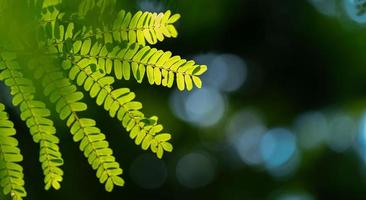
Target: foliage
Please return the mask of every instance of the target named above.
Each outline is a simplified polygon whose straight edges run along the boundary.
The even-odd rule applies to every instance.
[[[135,99],[136,95],[128,88],[114,88],[113,84],[118,81],[134,79],[140,84],[145,77],[150,84],[172,87],[175,82],[179,90],[192,90],[194,85],[199,88],[202,84],[199,76],[207,70],[206,65],[198,65],[194,61],[175,56],[169,51],[163,51],[148,46],[178,35],[174,23],[180,18],[180,14],[144,12],[139,11],[134,14],[122,10],[114,11],[116,0],[78,0],[78,8],[65,9],[76,3],[65,0],[29,0],[25,3],[16,1],[0,0],[0,10],[3,17],[0,22],[2,27],[0,45],[0,79],[9,89],[13,105],[19,108],[20,117],[26,124],[33,139],[40,147],[39,160],[43,169],[45,189],[60,189],[63,176],[62,166],[64,162],[58,145],[59,141],[50,112],[56,111],[60,119],[65,121],[67,126],[92,168],[96,171],[96,175],[107,191],[112,191],[115,186],[124,186],[124,181],[121,177],[123,171],[113,154],[105,135],[97,126],[96,120],[83,116],[88,107],[83,98],[86,92],[113,118],[117,118],[134,142],[143,149],[153,151],[160,159],[165,152],[171,152],[173,148],[170,142],[171,135],[163,131],[163,127],[156,116],[148,117],[142,112],[142,104]],[[0,185],[4,194],[14,199],[21,199],[26,196],[21,164],[22,156],[18,147],[18,142],[14,137],[16,131],[5,110],[5,106],[0,103]],[[88,20],[91,15],[96,15],[98,19]],[[47,108],[50,104],[54,108]]]

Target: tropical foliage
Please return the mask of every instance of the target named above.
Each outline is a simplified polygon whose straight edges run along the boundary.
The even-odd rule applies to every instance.
[[[208,69],[205,65],[200,65],[191,60],[184,59],[179,56],[173,56],[170,51],[164,51],[148,46],[162,41],[167,38],[175,38],[178,34],[174,25],[181,15],[173,14],[169,10],[164,13],[115,11],[116,0],[79,0],[77,8],[69,8],[71,4],[66,0],[28,0],[27,3],[19,1],[1,0],[0,5],[2,30],[0,32],[0,81],[9,88],[12,105],[18,107],[21,120],[25,122],[34,141],[40,146],[39,160],[43,170],[45,189],[60,189],[64,174],[62,167],[64,162],[58,145],[59,141],[51,114],[55,111],[60,119],[65,121],[66,125],[91,167],[96,171],[96,175],[107,191],[112,191],[115,186],[123,186],[122,170],[102,130],[97,127],[97,122],[89,116],[84,116],[88,106],[83,100],[86,93],[113,118],[117,118],[132,140],[144,150],[149,150],[161,158],[165,153],[173,150],[170,134],[164,131],[156,116],[147,117],[142,110],[142,103],[136,100],[136,95],[129,88],[112,86],[118,81],[134,79],[140,84],[144,79],[152,85],[160,85],[170,88],[175,84],[179,90],[192,90],[194,86],[201,88],[200,76]],[[16,131],[12,122],[9,118],[4,105],[0,103],[0,184],[3,194],[15,200],[24,198],[26,194],[23,169],[20,164],[22,157],[15,135]],[[87,20],[92,16],[98,16],[92,20]]]

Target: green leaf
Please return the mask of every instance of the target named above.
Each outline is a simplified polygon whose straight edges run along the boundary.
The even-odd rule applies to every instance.
[[[188,91],[191,91],[193,87],[192,82],[191,76],[190,75],[186,75],[184,76],[185,80],[186,87]]]
[[[150,135],[147,135],[143,141],[142,144],[142,148],[143,150],[147,150],[149,147],[153,139],[154,138]]]
[[[52,187],[57,190],[59,190],[61,187],[59,182],[57,181],[53,181],[52,183]]]
[[[192,76],[193,81],[197,88],[201,88],[202,87],[202,83],[199,77],[195,76]]]
[[[123,61],[123,67],[122,65],[123,71],[123,76],[125,80],[129,80],[130,78],[130,66],[128,62],[127,61]]]
[[[177,73],[177,85],[179,90],[183,91],[185,88],[184,77],[182,73]]]
[[[163,133],[163,134],[156,135],[155,138],[158,142],[159,141],[163,142],[167,141],[171,139],[171,135],[167,133]]]
[[[171,144],[168,142],[165,142],[161,143],[161,144],[164,150],[168,152],[172,152],[173,151],[173,147],[172,144]]]
[[[105,186],[106,191],[111,192],[112,191],[114,186],[113,182],[111,178],[108,178],[106,183]]]
[[[172,23],[170,24],[174,23],[179,20],[181,16],[179,15],[181,14],[175,14],[169,18],[168,23]]]
[[[161,145],[158,145],[157,153],[156,153],[158,158],[161,159],[163,155],[164,151]]]
[[[147,74],[148,80],[151,85],[154,84],[155,81],[154,76],[154,68],[150,65],[148,65],[146,70]]]
[[[196,69],[192,74],[197,76],[201,75],[205,72],[207,71],[207,66],[205,65],[200,65],[197,71]]]
[[[122,65],[121,61],[116,59],[114,62],[114,72],[116,76],[117,79],[120,80],[121,80],[123,76],[123,72]]]
[[[160,85],[161,83],[161,72],[159,68],[157,67],[155,68],[154,69],[154,76],[153,74],[154,80],[156,85]]]
[[[138,21],[142,14],[142,11],[137,11],[139,12],[135,13],[131,20],[129,25],[129,29],[133,29],[136,28],[137,24]],[[131,42],[133,42],[132,39]],[[134,31],[129,31],[132,32]]]
[[[81,55],[85,55],[89,53],[91,46],[91,41],[92,40],[88,39],[84,41],[81,47],[81,51],[80,53]]]
[[[112,179],[114,184],[120,186],[124,186],[124,180],[118,176],[113,176]]]
[[[73,35],[74,25],[75,24],[71,23],[69,24],[68,24],[65,35],[65,40],[70,39],[72,39]]]
[[[167,25],[167,28],[170,33],[172,37],[177,37],[178,36],[178,32],[177,31],[173,25]]]

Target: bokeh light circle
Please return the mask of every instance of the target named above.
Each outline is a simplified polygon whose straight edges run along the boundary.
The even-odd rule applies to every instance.
[[[244,60],[238,56],[233,54],[203,54],[195,57],[194,59],[199,63],[205,63],[209,66],[208,70],[202,77],[203,82],[210,87],[214,88],[220,91],[227,92],[232,92],[238,90],[242,86],[246,79],[247,75],[247,66]]]
[[[359,126],[357,140],[357,147],[356,145],[359,154],[360,154],[362,160],[366,163],[366,112],[364,112],[359,122]]]
[[[287,191],[280,194],[279,194],[273,199],[276,200],[315,200],[315,199],[311,194],[304,192],[295,192]]]
[[[205,127],[211,126],[217,123],[223,116],[225,111],[226,105],[226,101],[223,95],[217,91],[210,88],[204,87],[200,89],[189,92],[181,92],[177,91],[171,94],[170,103],[171,108],[176,116],[183,120],[191,123],[196,126]]]
[[[287,129],[283,128],[274,128],[265,133],[265,134],[262,138],[260,145],[261,154],[265,164],[266,168],[270,169],[279,167],[287,162],[294,154],[296,150],[296,139],[293,133]]]
[[[157,158],[153,155],[149,154],[144,154],[139,156],[135,159],[131,165],[130,169],[130,173],[129,173],[133,182],[134,182],[139,186],[145,189],[154,189],[158,188],[162,186],[166,180],[167,176],[167,169],[165,164],[164,161]]]
[[[227,137],[227,141],[233,148],[242,162],[249,165],[258,165],[262,163],[262,159],[260,151],[259,146],[262,136],[266,131],[266,127],[264,126],[261,118],[258,113],[254,110],[248,109],[244,109],[237,112],[230,118],[226,128]]]
[[[178,162],[176,168],[176,175],[179,183],[188,188],[198,188],[203,187],[207,185],[213,181],[215,176],[215,167],[211,157],[205,154],[201,153],[190,153],[183,156]]]
[[[296,119],[294,127],[295,131],[298,135],[299,139],[299,146],[306,150],[310,150],[320,146],[321,144],[325,143],[326,139],[329,134],[329,127],[328,122],[324,114],[323,114],[319,112],[309,112],[301,114],[297,119]]]
[[[317,10],[319,12],[324,15],[331,16],[336,16],[337,14],[337,2],[333,0],[308,0],[308,2],[314,6]]]
[[[347,115],[343,113],[336,113],[330,118],[329,123],[330,133],[327,138],[327,143],[329,147],[333,150],[337,152],[343,152],[350,148],[354,143],[356,138],[357,132],[357,124],[354,119]]]
[[[346,13],[349,17],[349,18],[358,23],[362,23],[362,24],[366,23],[366,1],[364,0],[344,0],[344,5]]]

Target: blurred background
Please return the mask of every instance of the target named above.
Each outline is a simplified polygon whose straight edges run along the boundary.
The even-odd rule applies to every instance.
[[[38,162],[38,146],[34,145],[22,121],[17,123],[19,132],[24,134],[19,140],[24,157],[25,178],[30,199],[89,199],[203,199],[300,200],[341,199],[366,199],[366,0],[163,0],[120,0],[117,5],[130,10],[159,11],[171,10],[182,15],[177,27],[179,34],[178,39],[168,39],[156,46],[208,66],[208,71],[203,77],[203,88],[187,92],[152,86],[145,82],[140,85],[133,81],[121,82],[119,86],[127,86],[133,88],[147,115],[158,115],[160,121],[173,136],[174,151],[161,160],[134,145],[117,120],[111,120],[101,107],[93,106],[89,110],[105,133],[124,171],[125,187],[116,189],[111,193],[107,193],[95,177],[95,173],[90,167],[62,123],[57,124],[65,164],[63,168],[65,173],[61,191],[44,191],[42,172]]]

